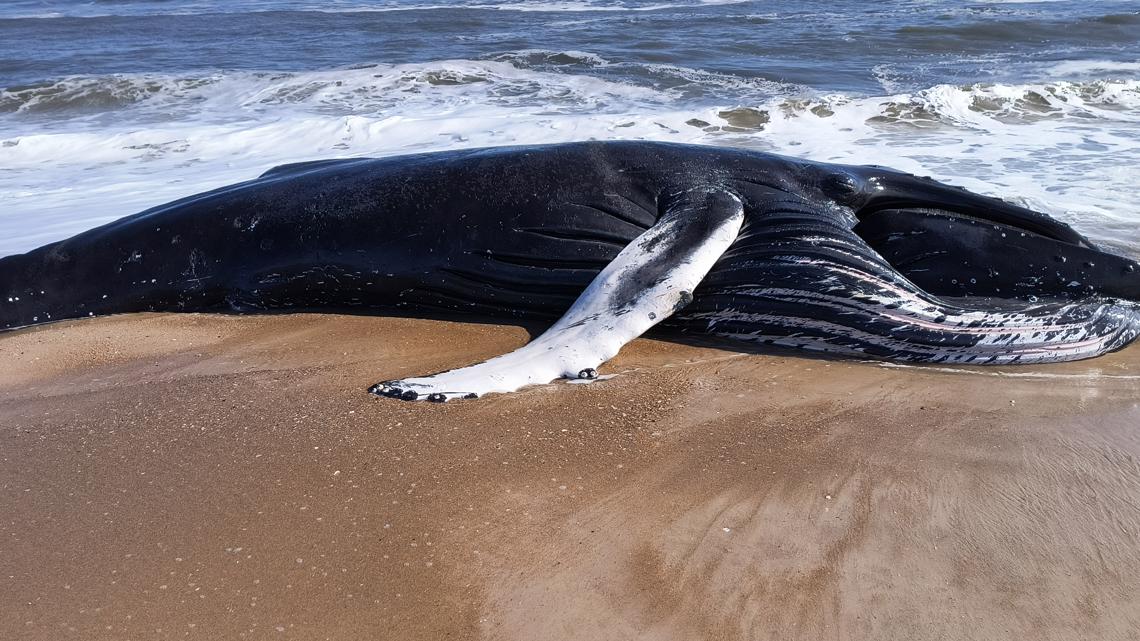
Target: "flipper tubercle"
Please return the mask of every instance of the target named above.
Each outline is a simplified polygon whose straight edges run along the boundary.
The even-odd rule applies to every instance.
[[[737,237],[744,219],[743,203],[735,194],[723,189],[705,187],[673,194],[661,218],[651,227],[633,240],[600,272],[561,319],[539,337],[515,351],[475,365],[428,376],[379,383],[368,390],[374,394],[404,400],[442,401],[515,391],[528,385],[545,384],[560,378],[587,380],[598,378],[597,367],[616,355],[620,348],[692,301],[692,292]]]

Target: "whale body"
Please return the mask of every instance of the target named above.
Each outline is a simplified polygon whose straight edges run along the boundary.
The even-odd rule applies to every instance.
[[[408,399],[444,400],[507,391],[565,376],[588,378],[625,343],[659,323],[675,330],[842,354],[917,362],[1022,363],[1082,359],[1123,347],[1140,333],[1140,264],[1098,248],[1063,222],[1013,204],[882,167],[825,164],[745,150],[648,142],[590,142],[542,146],[480,149],[381,158],[319,161],[277,167],[255,179],[165,204],[32,251],[0,259],[0,330],[74,318],[138,311],[345,309],[454,318],[550,319],[550,330],[516,352],[460,370],[375,385],[374,393]]]

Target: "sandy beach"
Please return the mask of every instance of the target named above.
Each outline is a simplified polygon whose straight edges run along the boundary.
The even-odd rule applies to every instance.
[[[1052,366],[955,370],[756,354],[639,338],[601,370],[615,377],[592,384],[558,384],[444,405],[377,399],[363,392],[370,383],[470,364],[521,345],[529,335],[519,327],[338,315],[223,316],[143,314],[53,325],[0,336],[0,639],[109,639],[1132,639],[1140,628],[1140,347],[1093,360]]]

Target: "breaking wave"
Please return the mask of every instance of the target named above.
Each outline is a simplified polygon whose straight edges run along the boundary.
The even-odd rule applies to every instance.
[[[1135,250],[1140,244],[1133,204],[1119,199],[1135,190],[1135,167],[1140,165],[1140,80],[1117,76],[1135,73],[1126,63],[1068,62],[1054,75],[1076,79],[1033,84],[945,84],[882,96],[819,92],[779,82],[662,64],[632,66],[587,52],[532,49],[494,55],[485,60],[450,60],[398,65],[371,64],[318,72],[221,72],[202,75],[127,74],[70,78],[0,90],[0,149],[5,161],[0,177],[0,255],[23,250],[167,200],[256,176],[272,165],[322,157],[373,156],[468,147],[622,138],[740,146],[827,161],[886,165],[930,175],[1049,212],[1076,223],[1095,238]]]
[[[875,121],[904,123],[919,127],[941,124],[966,125],[980,115],[1012,123],[1071,117],[1133,119],[1140,106],[1140,79],[1103,79],[1024,85],[978,84],[965,86],[939,85],[921,91],[877,98],[837,95],[814,95],[804,87],[755,78],[670,65],[613,63],[590,52],[531,50],[502,53],[487,60],[452,60],[400,65],[366,64],[345,69],[298,73],[276,72],[238,72],[198,75],[127,74],[63,78],[55,81],[0,89],[0,117],[50,115],[53,122],[132,110],[131,116],[180,118],[187,113],[242,119],[279,105],[331,115],[368,115],[481,106],[542,109],[557,113],[622,111],[670,107],[704,97],[709,105],[727,99],[759,108],[760,103],[778,99],[766,108],[790,115],[807,110],[818,116],[854,102],[877,101],[881,106]],[[1058,76],[1140,70],[1134,63],[1093,62],[1056,64]]]

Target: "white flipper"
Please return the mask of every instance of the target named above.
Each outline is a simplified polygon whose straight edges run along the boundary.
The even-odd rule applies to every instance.
[[[473,398],[490,393],[511,392],[528,385],[548,383],[559,378],[594,378],[597,367],[618,353],[621,347],[692,301],[691,292],[735,240],[743,223],[743,206],[739,198],[727,191],[705,189],[674,194],[672,204],[654,225],[632,241],[595,278],[565,314],[541,336],[515,351],[472,366],[424,377],[382,382],[369,389],[375,394],[412,400],[446,401],[455,398]]]

